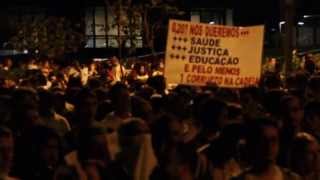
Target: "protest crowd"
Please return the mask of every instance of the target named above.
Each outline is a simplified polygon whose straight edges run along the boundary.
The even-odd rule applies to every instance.
[[[66,65],[59,65],[47,58],[36,59],[31,57],[24,61],[15,61],[8,57],[0,60],[0,179],[43,180],[207,180],[256,180],[260,179],[277,180],[294,180],[298,179],[313,180],[320,180],[320,159],[319,152],[320,130],[320,78],[314,65],[308,64],[288,77],[283,78],[274,70],[264,72],[259,85],[237,89],[221,88],[212,83],[202,87],[195,87],[183,85],[168,88],[163,73],[163,62],[153,63],[137,63],[124,67],[115,56],[108,61],[83,64],[75,61]]]

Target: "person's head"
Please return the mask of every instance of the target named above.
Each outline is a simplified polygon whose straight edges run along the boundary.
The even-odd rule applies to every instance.
[[[132,115],[133,117],[137,117],[142,119],[148,122],[149,123],[151,119],[152,115],[152,107],[150,103],[142,98],[138,97],[132,97]]]
[[[189,119],[192,113],[191,109],[192,103],[192,97],[191,93],[188,90],[184,91],[185,90],[181,91],[174,92],[165,97],[166,103],[167,103],[166,107],[166,111],[175,115],[177,118],[182,119]]]
[[[123,152],[129,155],[135,155],[137,156],[139,152],[143,142],[143,135],[149,134],[150,132],[148,125],[143,121],[139,119],[133,119],[125,123],[118,129],[119,139],[119,143],[121,148]]]
[[[36,59],[34,57],[30,57],[28,60],[28,64],[35,64],[36,63]]]
[[[271,65],[275,66],[277,62],[277,59],[275,58],[270,58],[270,61]]]
[[[38,73],[38,74],[31,78],[31,82],[34,88],[40,88],[47,85],[47,77],[44,75],[40,73]]]
[[[5,57],[7,58],[4,58],[3,62],[3,66],[8,68],[9,69],[12,67],[13,63],[11,58],[9,57]]]
[[[17,83],[17,79],[13,74],[9,73],[2,72],[0,75],[1,76],[0,79],[0,87],[2,88],[9,89],[13,89],[15,88]]]
[[[162,76],[158,75],[158,76],[151,77],[147,80],[147,84],[151,87],[156,90],[156,92],[160,94],[164,94],[165,88],[166,90],[166,85],[165,78]]]
[[[41,59],[40,57],[40,60],[42,68],[50,68],[51,62],[50,64],[50,60],[46,57],[42,57]]]
[[[235,103],[239,103],[240,101],[240,97],[237,91],[230,89],[225,88],[221,88],[215,93],[215,97],[216,97],[226,102]]]
[[[50,73],[49,69],[47,68],[41,68],[42,75],[47,78],[49,77]]]
[[[90,80],[89,78],[87,85],[91,90],[95,90],[101,88],[102,87],[102,83],[99,79],[95,78],[91,78]]]
[[[303,92],[307,86],[308,81],[308,77],[306,73],[302,72],[298,72],[293,75],[289,76],[286,80],[286,85],[287,89],[292,90],[290,89],[298,90]]]
[[[10,114],[12,111],[12,104],[11,99],[12,101],[11,96],[3,94],[5,95],[0,95],[0,118],[1,116],[0,124],[8,124],[10,118]]]
[[[90,67],[89,65],[90,70],[96,70],[97,66],[95,62],[90,63]]]
[[[317,141],[312,135],[305,133],[298,133],[295,138],[291,147],[290,151],[289,162],[288,164],[290,169],[302,176],[306,176],[319,171],[320,165],[319,147],[319,143]]]
[[[279,149],[279,130],[277,124],[271,120],[266,118],[260,118],[248,124],[246,134],[246,143],[248,155],[249,155],[248,160],[250,165],[254,168],[263,171],[271,165],[275,164],[278,155]]]
[[[316,65],[313,59],[312,54],[307,54],[305,57],[305,62],[304,67],[306,71],[312,75],[315,71],[316,69]]]
[[[79,97],[77,97],[79,93],[81,90],[81,88],[67,88],[65,91],[64,98],[65,96],[65,100],[68,104],[69,103],[73,105],[76,105],[78,103],[78,99],[77,98]]]
[[[66,110],[65,106],[66,102],[65,93],[63,90],[59,89],[56,89],[52,91],[53,103],[54,109],[60,114],[64,114]]]
[[[231,120],[231,124],[233,122],[237,122],[239,123],[243,121],[243,110],[241,105],[236,103],[234,104],[228,104],[228,117],[229,123]]]
[[[143,98],[143,99],[148,101],[151,98],[155,91],[154,89],[148,86],[144,85],[143,84],[141,88],[137,88],[139,89],[136,91],[135,90],[135,95],[140,97]]]
[[[99,103],[97,110],[96,116],[96,120],[98,121],[102,121],[107,115],[107,114],[111,113],[113,109],[112,110],[112,106],[111,101],[107,100],[104,101]]]
[[[303,108],[298,98],[294,96],[285,96],[281,98],[280,104],[281,110],[281,114],[283,118],[283,122],[285,126],[296,127],[300,127],[301,125],[301,123],[304,117],[304,113]]]
[[[31,158],[33,159],[35,164],[49,168],[55,168],[61,163],[62,153],[62,145],[61,140],[59,136],[54,130],[47,127],[42,126],[38,126],[33,128],[29,131],[30,135],[29,143],[32,144],[30,157]]]
[[[52,132],[52,134],[48,133],[47,135],[47,139],[46,143],[43,144],[41,148],[40,155],[41,159],[50,167],[50,166],[54,167],[57,166],[61,157],[60,158],[61,153],[62,153],[60,148],[61,148],[60,140],[58,134]]]
[[[152,124],[152,140],[153,146],[156,152],[156,155],[159,157],[169,149],[166,148],[173,148],[173,145],[176,145],[183,142],[184,131],[184,127],[181,121],[180,121],[176,118],[173,116],[168,114],[164,114]]]
[[[262,78],[262,82],[265,89],[268,90],[276,90],[281,88],[282,87],[282,83],[281,79],[279,75],[274,73],[270,73],[272,74],[267,75]]]
[[[54,97],[52,93],[48,91],[42,90],[41,89],[38,93],[39,97],[39,112],[41,116],[45,116],[52,115],[54,111]]]
[[[16,89],[13,93],[12,97],[13,99],[13,103],[16,109],[21,109],[25,107],[27,105],[37,105],[38,101],[38,97],[36,93],[33,89],[25,88],[19,88],[21,89]]]
[[[298,49],[294,48],[292,51],[293,56],[294,55],[297,55],[298,51]]]
[[[307,85],[308,81],[308,79],[309,77],[307,73],[299,72],[297,73],[296,74],[296,78],[295,78],[297,82],[296,83],[298,89],[303,89],[304,91]]]
[[[247,87],[240,90],[240,102],[243,109],[243,114],[249,118],[257,115],[258,114],[263,110],[261,105],[262,105],[263,102],[262,101],[263,98],[262,93],[259,88],[255,87]]]
[[[95,119],[95,117],[98,105],[98,101],[96,95],[91,91],[87,89],[83,89],[77,94],[75,106],[76,114],[76,115],[79,119],[81,121],[88,123]]]
[[[69,88],[81,88],[82,86],[82,85],[80,77],[69,77],[69,80],[67,86]]]
[[[308,82],[306,90],[305,95],[307,99],[311,99],[320,100],[320,76],[311,76]]]
[[[11,130],[5,127],[0,127],[0,169],[1,173],[9,173],[11,167],[13,162],[14,150],[14,139]]]
[[[227,120],[228,114],[228,109],[226,103],[220,100],[213,98],[208,98],[203,101],[200,105],[200,106],[197,119],[199,120],[203,129],[204,130],[211,134],[216,132],[220,130],[225,124]]]
[[[132,118],[123,123],[118,130],[118,135],[120,147],[120,151],[117,156],[117,160],[120,164],[124,164],[128,167],[129,165],[130,169],[127,172],[129,176],[133,175],[134,179],[148,179],[157,164],[157,160],[154,153],[152,146],[152,141],[149,128],[147,124],[141,119]]]
[[[183,144],[179,144],[178,146],[174,147],[175,150],[171,152],[167,153],[165,153],[163,157],[160,158],[162,159],[158,159],[158,166],[161,171],[160,172],[161,178],[159,179],[167,179],[174,180],[172,179],[181,180],[191,180],[196,178],[194,177],[199,176],[199,175],[197,171],[199,166],[199,154],[196,153],[193,148],[189,148],[189,147]]]
[[[286,92],[285,92],[281,90],[274,90],[267,92],[263,98],[263,103],[266,110],[266,111],[272,115],[277,117],[280,116],[281,112],[281,105],[280,100],[281,102],[282,97],[286,95]]]
[[[36,93],[34,91],[25,89],[19,89],[14,92],[13,95],[12,99],[13,111],[11,118],[12,118],[10,122],[9,123],[11,124],[12,128],[17,128],[18,130],[22,130],[27,129],[36,125],[41,124],[41,120],[39,115],[38,106],[38,97]]]
[[[17,113],[12,116],[13,120],[11,123],[13,123],[13,128],[17,128],[19,130],[23,131],[31,128],[38,125],[42,124],[42,121],[39,114],[38,108],[37,106],[29,105],[30,106],[26,106],[22,109],[17,112],[13,112],[15,113]]]
[[[152,96],[150,99],[150,100],[152,107],[153,113],[156,114],[164,112],[165,107],[165,103],[164,98],[160,95],[156,96]]]
[[[110,159],[109,154],[109,150],[106,148],[108,147],[106,135],[107,131],[103,127],[95,126],[91,126],[81,129],[81,130],[79,134],[79,140],[78,155],[80,162],[84,164],[92,162],[98,163],[100,166],[104,167],[108,165]]]
[[[315,136],[320,138],[320,102],[316,101],[312,101],[314,102],[309,102],[305,107],[304,109],[305,113],[305,121],[303,121],[303,127],[305,131],[314,135]]]
[[[212,163],[214,166],[219,167],[223,167],[225,164],[227,162],[233,158],[235,159],[239,159],[240,157],[240,150],[239,146],[240,142],[244,139],[245,131],[245,129],[243,125],[239,124],[230,124],[223,128],[219,137],[212,143],[213,145],[208,148],[208,158]]]
[[[117,83],[113,86],[112,86],[109,93],[111,101],[114,106],[115,112],[118,114],[124,114],[130,112],[130,93],[126,85],[121,83]]]
[[[116,66],[119,65],[119,59],[115,56],[114,55],[111,59],[112,66]]]
[[[142,75],[146,74],[146,69],[144,65],[143,65],[139,67],[141,68],[140,69],[139,73]]]

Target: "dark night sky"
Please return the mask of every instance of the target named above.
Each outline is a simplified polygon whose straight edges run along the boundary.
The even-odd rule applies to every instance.
[[[262,24],[266,25],[267,32],[272,32],[280,26],[278,26],[281,19],[281,14],[283,13],[280,7],[280,0],[162,0],[164,1],[168,1],[176,3],[187,9],[191,7],[194,8],[232,8],[234,11],[234,24],[240,26],[257,25]],[[25,7],[29,6],[47,8],[49,14],[58,15],[60,14],[75,17],[77,17],[76,13],[82,13],[82,9],[88,5],[103,4],[105,0],[0,0],[0,21],[5,24],[11,19],[7,18],[6,11],[9,7],[15,9],[15,7]],[[320,0],[295,0],[296,2],[297,16],[298,14],[301,18],[303,15],[316,14],[320,15]],[[0,45],[2,40],[5,39],[11,31],[5,26],[0,26]],[[148,0],[131,0],[134,1],[150,1]]]
[[[168,1],[180,1],[180,5],[181,4],[193,7],[210,7],[214,8],[225,7],[229,7],[234,9],[234,16],[236,25],[244,25],[265,24],[270,27],[276,27],[280,20],[280,15],[281,13],[279,0],[165,0]],[[53,11],[63,11],[68,12],[71,14],[77,9],[81,8],[86,4],[96,2],[104,2],[104,0],[1,0],[0,7],[5,7],[9,6],[13,7],[18,5],[21,6],[26,6],[32,4],[41,7],[48,7]],[[320,14],[320,0],[296,0],[298,15],[308,14]]]

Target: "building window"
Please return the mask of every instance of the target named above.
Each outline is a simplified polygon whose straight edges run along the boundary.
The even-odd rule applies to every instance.
[[[214,24],[226,24],[226,17],[227,13],[226,9],[195,9],[191,11],[191,21],[198,22]]]
[[[314,31],[313,27],[300,27],[298,30],[298,43],[299,47],[309,47],[313,45],[314,45]]]
[[[86,20],[85,18],[86,26],[86,33],[87,39],[86,48],[115,48],[119,47],[118,38],[118,26],[116,22],[115,16],[110,8],[100,7],[90,7],[92,8],[87,8],[86,13]],[[142,27],[142,19],[138,19],[138,22],[141,26],[132,31],[128,26],[125,34],[124,29],[120,30],[120,37],[122,42],[124,43],[123,46],[129,48],[133,46],[139,48],[143,47],[142,34],[141,36]],[[129,17],[124,17],[127,18]]]
[[[319,45],[320,45],[320,28],[319,26],[316,30],[316,44]]]

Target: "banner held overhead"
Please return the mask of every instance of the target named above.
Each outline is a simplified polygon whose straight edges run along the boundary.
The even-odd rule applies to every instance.
[[[165,63],[165,76],[169,84],[180,84],[202,86],[208,83],[215,83],[221,87],[232,88],[239,88],[257,84],[260,78],[264,31],[264,26],[242,27],[238,27],[206,24],[200,23],[194,23],[186,21],[170,20],[169,24]]]

